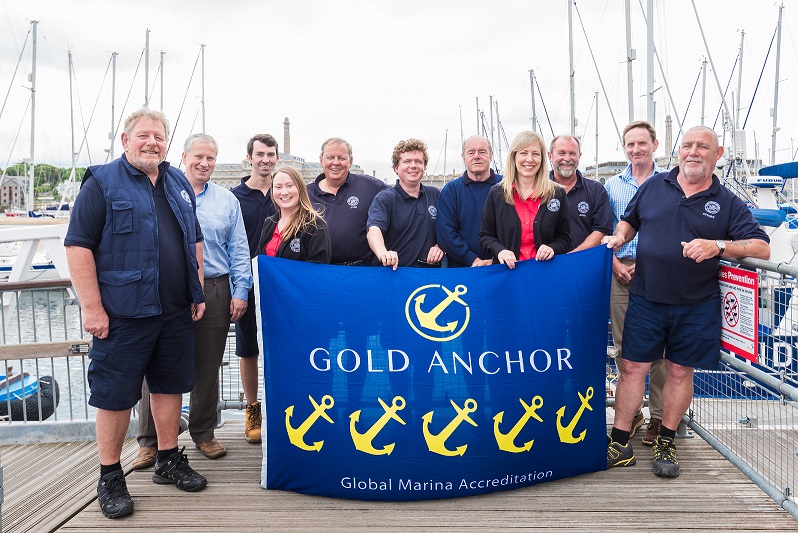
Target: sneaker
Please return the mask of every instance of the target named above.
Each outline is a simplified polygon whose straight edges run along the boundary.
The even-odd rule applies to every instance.
[[[644,424],[645,420],[644,416],[642,411],[637,411],[632,423],[630,433],[629,439],[633,438],[637,430]]]
[[[227,451],[224,445],[215,438],[209,439],[211,440],[196,443],[196,447],[209,459],[215,459],[226,455]]]
[[[148,468],[155,464],[156,458],[157,448],[153,447],[140,447],[138,453],[131,466],[131,470],[136,470]]]
[[[261,402],[257,402],[246,406],[245,435],[247,442],[254,444],[261,442],[261,423],[262,419],[261,412]]]
[[[207,479],[189,466],[187,456],[183,453],[185,447],[182,449],[170,456],[168,460],[162,463],[160,461],[156,462],[155,469],[152,479],[155,483],[162,484],[169,484],[174,483],[178,489],[189,492],[195,492],[200,490],[207,485]]]
[[[680,472],[680,468],[676,456],[676,447],[673,439],[669,437],[657,436],[653,446],[654,463],[653,464],[654,472],[658,477],[674,478],[678,476]]]
[[[636,460],[633,451],[631,443],[624,445],[614,441],[608,435],[607,462],[607,469],[618,466],[632,466],[636,464]]]
[[[97,490],[98,500],[102,513],[109,518],[116,518],[128,515],[133,512],[134,504],[127,489],[123,471],[121,469],[109,473],[103,476],[99,480]]]
[[[652,417],[649,422],[648,426],[642,438],[642,443],[647,446],[652,446],[657,438],[662,422],[660,419]]]

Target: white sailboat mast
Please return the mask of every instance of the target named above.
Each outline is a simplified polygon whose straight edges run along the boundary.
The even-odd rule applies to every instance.
[[[36,63],[37,41],[37,29],[38,21],[31,21],[32,27],[32,69],[30,81],[31,83],[31,134],[30,157],[30,171],[28,193],[26,200],[26,211],[30,214],[34,207],[33,197],[34,193],[35,159],[35,108],[36,86]]]
[[[529,70],[530,80],[531,99],[532,107],[532,131],[537,133],[537,125],[536,106],[535,101],[534,78],[534,70]]]
[[[205,123],[205,46],[203,43],[201,46],[201,56],[202,60],[201,71],[201,92],[202,126],[202,131],[204,134],[206,130]]]
[[[70,179],[74,179],[76,168],[75,135],[74,137],[74,117],[73,94],[73,62],[71,50],[69,50],[68,53],[69,87],[70,103],[70,122],[71,144],[71,172]]]
[[[109,151],[111,161],[114,159],[115,127],[116,127],[115,120],[115,98],[116,76],[116,72],[117,52],[112,52],[112,79],[111,102],[111,128],[108,136],[111,141]]]
[[[738,83],[737,86],[736,111],[736,115],[737,119],[735,123],[735,129],[739,130],[740,126],[741,102],[742,101],[741,97],[742,77],[743,72],[744,42],[745,31],[741,29],[741,34],[739,58]]]
[[[655,125],[655,110],[654,93],[655,89],[654,51],[653,42],[654,44],[653,19],[653,0],[647,0],[647,41],[648,45],[646,54],[647,68],[647,120],[650,124]]]
[[[164,56],[166,52],[160,50],[160,63],[159,67],[160,71],[160,110],[163,114],[164,108],[164,100],[163,102],[164,96]]]
[[[150,31],[148,28],[146,31],[145,44],[145,57],[144,80],[144,103],[143,107],[148,109],[149,105],[149,42],[149,37]]]
[[[782,21],[783,3],[779,8],[779,14],[777,30],[777,39],[776,58],[774,92],[774,103],[772,111],[773,122],[772,131],[772,144],[770,162],[771,166],[775,164],[776,144],[776,138],[778,130],[777,123],[778,98],[779,92],[779,75],[780,57],[781,35]]]
[[[626,35],[627,53],[627,83],[629,124],[634,121],[633,80],[633,74],[632,61],[636,59],[636,53],[632,46],[631,23],[631,0],[625,0]]]
[[[567,0],[568,6],[569,52],[569,69],[570,91],[570,135],[575,137],[576,133],[575,100],[575,77],[573,53],[573,16],[572,12],[573,8],[573,4],[572,0]]]

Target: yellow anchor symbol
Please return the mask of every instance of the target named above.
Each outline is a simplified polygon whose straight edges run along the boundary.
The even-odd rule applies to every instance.
[[[406,404],[404,398],[400,396],[394,397],[390,408],[380,397],[378,400],[385,412],[366,432],[362,434],[357,431],[356,424],[359,420],[361,410],[357,410],[350,415],[350,432],[356,449],[365,453],[373,455],[381,455],[385,454],[390,455],[395,446],[395,443],[388,444],[379,450],[373,447],[372,442],[376,435],[380,432],[390,419],[394,419],[404,425],[406,424],[404,420],[395,413],[405,408]]]
[[[423,429],[424,437],[428,447],[431,452],[446,456],[464,455],[467,448],[467,444],[458,447],[454,450],[447,449],[445,445],[446,441],[460,424],[465,421],[476,427],[478,424],[469,417],[469,413],[475,412],[477,408],[477,402],[470,398],[466,400],[462,409],[452,400],[449,400],[457,413],[455,417],[441,432],[436,435],[430,433],[429,428],[433,415],[432,411],[425,414],[422,418],[424,422]]]
[[[294,445],[303,450],[310,451],[320,451],[324,443],[323,440],[314,442],[311,446],[304,442],[304,437],[307,432],[320,416],[332,424],[333,420],[324,412],[334,406],[334,399],[329,394],[322,397],[321,405],[319,404],[310,396],[308,396],[314,410],[301,424],[298,428],[293,428],[290,423],[290,420],[293,415],[294,406],[292,405],[285,409],[286,416],[285,423],[290,442]]]
[[[494,433],[499,449],[505,451],[513,453],[518,453],[530,450],[535,440],[526,441],[522,447],[516,446],[514,442],[521,430],[529,420],[530,418],[534,418],[540,422],[544,421],[535,411],[543,406],[543,398],[538,395],[533,398],[531,405],[527,405],[524,400],[519,398],[520,403],[524,407],[525,412],[508,433],[504,434],[500,431],[499,427],[502,422],[504,411],[497,413],[494,417]]]
[[[442,332],[453,332],[458,325],[458,321],[449,322],[444,326],[438,325],[437,318],[454,300],[466,307],[468,305],[459,298],[467,292],[467,288],[463,285],[457,285],[453,293],[443,286],[440,287],[446,292],[447,297],[443,300],[430,311],[426,312],[421,309],[421,305],[425,300],[425,294],[422,294],[415,298],[415,311],[419,324],[423,327],[433,331]]]
[[[580,392],[576,391],[581,401],[581,405],[576,414],[568,425],[563,428],[561,420],[565,413],[565,405],[557,410],[557,428],[561,443],[576,443],[584,440],[587,430],[583,430],[578,437],[574,437],[574,430],[585,409],[592,410],[589,402],[592,398],[594,393],[593,387],[589,387],[584,397]]]

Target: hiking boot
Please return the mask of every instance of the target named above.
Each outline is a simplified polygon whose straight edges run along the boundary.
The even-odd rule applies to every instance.
[[[98,502],[104,515],[109,518],[116,518],[128,515],[133,512],[134,504],[127,489],[123,471],[120,469],[100,477],[97,488]]]
[[[654,460],[653,467],[655,475],[660,477],[673,478],[678,477],[680,470],[676,455],[676,447],[673,439],[669,437],[657,436],[653,446],[653,452]]]
[[[631,426],[629,438],[633,438],[637,430],[644,424],[645,420],[644,416],[641,410],[637,412],[634,418]]]
[[[183,452],[186,448],[184,447],[169,457],[168,460],[162,463],[160,461],[156,462],[155,469],[152,479],[155,483],[162,484],[169,484],[174,483],[178,489],[189,492],[195,492],[200,490],[207,485],[207,479],[189,466],[187,457]]]
[[[652,446],[657,438],[662,422],[660,419],[652,417],[649,422],[648,426],[642,438],[642,443],[647,446]]]
[[[261,413],[261,402],[256,402],[246,406],[245,435],[247,442],[254,444],[261,442],[261,424],[262,420]]]
[[[138,453],[131,466],[131,470],[136,470],[148,468],[154,465],[156,461],[157,447],[140,447]]]
[[[618,466],[632,466],[636,464],[636,460],[633,451],[631,443],[624,445],[614,441],[608,435],[607,462],[607,469]]]
[[[215,438],[209,439],[211,440],[196,443],[196,447],[209,459],[215,459],[224,456],[227,452],[225,446]]]

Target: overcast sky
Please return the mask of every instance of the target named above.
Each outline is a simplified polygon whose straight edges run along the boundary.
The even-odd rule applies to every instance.
[[[444,171],[444,141],[447,131],[446,170],[463,171],[459,140],[464,136],[477,133],[476,97],[490,127],[489,96],[497,100],[501,131],[494,113],[495,136],[505,158],[506,146],[519,131],[533,128],[529,70],[534,69],[539,87],[535,99],[540,130],[548,143],[554,133],[569,132],[569,80],[567,0],[458,0],[226,1],[2,0],[0,19],[0,91],[9,98],[0,120],[0,168],[30,157],[30,35],[16,77],[11,81],[33,19],[38,21],[35,161],[70,166],[70,100],[67,52],[71,49],[75,68],[73,91],[77,146],[88,124],[87,146],[80,153],[78,166],[105,162],[111,119],[111,52],[117,52],[116,113],[127,115],[144,103],[144,33],[150,28],[150,107],[161,108],[160,50],[165,52],[163,106],[176,131],[168,159],[177,165],[184,138],[201,130],[199,65],[191,78],[201,45],[205,44],[205,128],[220,144],[219,163],[238,163],[244,158],[246,142],[255,133],[272,133],[283,144],[283,118],[291,121],[291,153],[309,160],[318,160],[320,144],[329,136],[343,136],[353,144],[355,162],[383,179],[394,180],[390,159],[393,146],[401,139],[417,137],[428,143],[430,174]],[[582,168],[593,163],[596,153],[596,110],[593,92],[598,91],[599,161],[623,159],[610,109],[620,130],[628,121],[624,4],[622,0],[579,1],[573,13],[577,134],[583,136]],[[721,86],[737,91],[737,70],[732,74],[744,29],[742,97],[743,120],[759,83],[746,128],[748,157],[754,157],[754,136],[762,159],[770,158],[775,71],[775,43],[765,66],[765,58],[779,18],[777,1],[695,0]],[[688,127],[701,122],[701,62],[707,55],[690,0],[657,0],[655,4],[654,39],[666,76],[656,70],[657,131],[664,142],[666,113],[677,114]],[[789,161],[798,145],[798,1],[786,0],[783,15],[776,162]],[[632,1],[632,39],[638,56],[633,65],[635,119],[645,119],[646,31],[640,1]],[[722,120],[715,124],[720,98],[712,68],[708,67],[705,122],[722,135]],[[606,102],[588,46],[592,47],[610,106]],[[676,108],[671,105],[664,84],[668,82]],[[658,156],[669,152],[661,141]],[[117,133],[115,156],[122,150]]]

